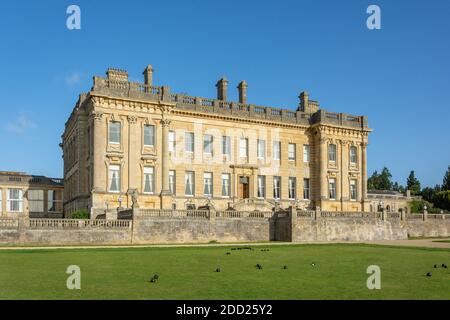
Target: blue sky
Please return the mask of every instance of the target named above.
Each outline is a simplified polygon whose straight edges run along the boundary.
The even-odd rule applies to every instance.
[[[80,92],[90,91],[93,75],[103,75],[108,67],[126,68],[133,80],[142,80],[142,71],[148,63],[155,68],[154,84],[169,85],[172,91],[207,97],[215,97],[215,81],[225,74],[230,82],[230,100],[237,100],[236,84],[243,79],[248,82],[248,101],[255,104],[296,109],[299,91],[308,90],[312,99],[318,99],[325,110],[368,116],[372,132],[368,151],[369,173],[384,166],[391,169],[394,179],[404,184],[410,170],[414,170],[424,186],[440,183],[450,160],[449,126],[450,122],[450,0],[419,1],[361,1],[258,1],[254,0],[204,1],[51,1],[9,1],[2,1],[0,13],[0,131],[1,137],[0,170],[13,170],[58,177],[62,176],[62,160],[59,145],[64,125]],[[81,7],[82,29],[70,31],[66,27],[66,9],[71,3]],[[382,30],[370,30],[366,28],[367,8],[371,3],[381,6]]]

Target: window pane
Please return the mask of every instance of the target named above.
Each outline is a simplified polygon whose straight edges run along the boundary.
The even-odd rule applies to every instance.
[[[351,146],[350,149],[350,161],[352,164],[356,164],[357,162],[357,148],[355,146]]]
[[[241,138],[240,141],[240,157],[247,157],[248,153],[248,140],[245,138]]]
[[[275,176],[273,179],[273,195],[274,199],[280,199],[281,195],[281,177]]]
[[[281,146],[281,142],[277,141],[274,141],[273,146],[273,159],[276,160],[280,160]]]
[[[204,195],[207,196],[211,196],[212,194],[212,173],[204,173]]]
[[[192,196],[194,195],[194,189],[195,191],[194,184],[194,172],[190,172],[190,171],[185,173],[185,195]]]
[[[294,177],[290,177],[288,181],[288,187],[289,199],[296,199],[296,178]]]
[[[169,145],[169,152],[174,152],[175,150],[175,132],[173,131],[169,131],[169,137],[168,135]]]
[[[310,149],[309,145],[304,145],[303,148],[303,161],[306,163],[310,161]]]
[[[335,163],[336,159],[336,145],[332,144],[330,144],[328,148],[328,160],[330,161],[334,161]]]
[[[231,196],[230,195],[230,186],[231,188],[230,179],[230,174],[222,174],[222,196],[227,197]]]
[[[204,135],[204,153],[212,154],[213,148],[213,136],[211,135]]]
[[[185,148],[186,152],[194,152],[194,133],[188,132],[186,133],[185,134]]]
[[[112,143],[116,144],[120,144],[120,139],[121,123],[119,122],[112,121],[110,122],[109,123],[109,142]]]
[[[258,176],[257,180],[258,182],[258,197],[261,198],[265,198],[265,176]]]
[[[231,138],[228,136],[223,136],[222,139],[222,154],[225,155],[231,155]]]
[[[288,159],[291,160],[295,160],[295,144],[290,143],[289,145],[288,143]]]
[[[257,154],[258,158],[263,159],[265,158],[265,140],[258,140],[257,147]]]
[[[304,180],[304,191],[303,196],[305,200],[309,200],[310,198],[310,180],[306,178]]]
[[[144,145],[147,146],[154,146],[154,126],[152,125],[145,125],[144,128]]]
[[[120,190],[120,167],[115,165],[113,165],[109,167],[109,191],[112,192],[119,192]]]
[[[26,193],[28,194],[29,207],[29,211],[32,212],[44,212],[44,190],[30,190]]]
[[[175,195],[175,183],[176,175],[175,171],[171,170],[170,172],[169,170],[169,189],[170,193]]]
[[[152,167],[145,167],[144,170],[144,193],[154,193],[154,168]]]
[[[333,200],[337,199],[336,198],[336,186],[335,179],[330,179],[329,182],[329,198]]]

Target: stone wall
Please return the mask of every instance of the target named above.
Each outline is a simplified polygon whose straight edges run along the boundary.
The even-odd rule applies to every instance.
[[[207,243],[211,241],[226,242],[257,242],[274,240],[292,242],[397,240],[412,237],[450,237],[450,217],[435,215],[432,219],[421,216],[366,216],[353,213],[336,213],[331,216],[320,216],[320,214],[291,211],[271,216],[264,214],[252,216],[242,212],[218,212],[213,214],[207,211],[183,212],[160,211],[150,212],[145,215],[130,216],[130,220],[83,220],[61,219],[30,219],[23,217],[16,219],[0,219],[0,243],[7,244],[61,245],[123,244],[190,243]]]

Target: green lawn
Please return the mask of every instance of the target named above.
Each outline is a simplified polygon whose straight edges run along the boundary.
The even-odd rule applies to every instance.
[[[0,299],[450,299],[450,269],[433,268],[434,264],[450,263],[450,250],[390,247],[354,244],[340,244],[320,245],[308,245],[264,246],[271,251],[261,251],[262,247],[255,246],[253,250],[232,250],[228,247],[136,248],[25,250],[0,251]],[[81,290],[67,290],[65,269],[70,265],[78,265],[81,269]],[[366,268],[370,265],[378,265],[381,269],[381,290],[368,290],[366,286]],[[157,283],[150,283],[149,279],[156,272],[161,277]],[[424,276],[429,270],[434,274],[431,278]],[[264,267],[261,271],[254,267],[258,263]],[[219,265],[222,272],[214,272]],[[287,270],[283,269],[284,264],[288,266]],[[310,266],[313,261],[317,266]]]

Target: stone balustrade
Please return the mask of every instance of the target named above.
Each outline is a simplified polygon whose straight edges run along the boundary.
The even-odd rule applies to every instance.
[[[93,228],[112,229],[130,228],[132,223],[131,221],[127,220],[95,220],[73,219],[29,219],[29,229],[89,229]]]

